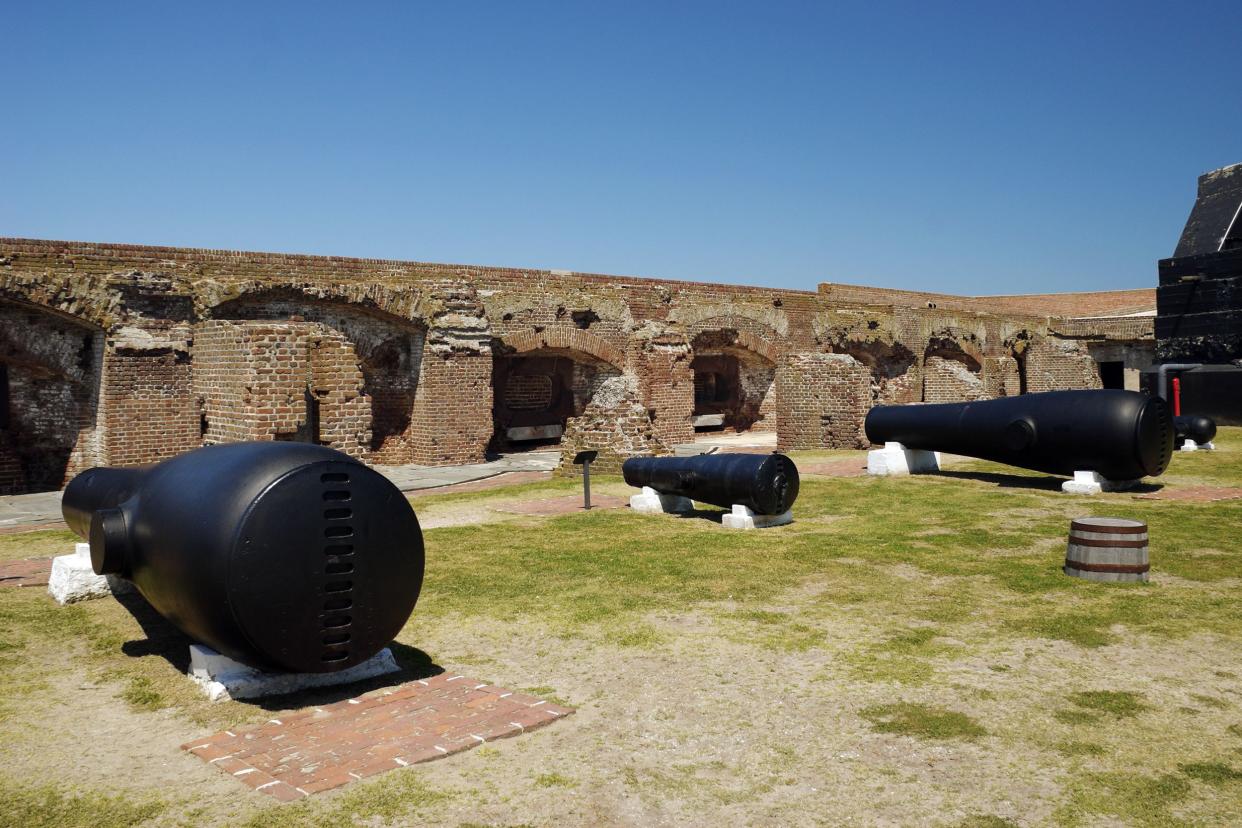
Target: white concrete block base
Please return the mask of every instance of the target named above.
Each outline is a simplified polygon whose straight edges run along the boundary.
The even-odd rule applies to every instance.
[[[941,453],[922,450],[911,450],[896,442],[887,442],[882,449],[868,451],[867,474],[878,476],[899,476],[912,474],[935,473],[940,471]]]
[[[1088,471],[1076,471],[1072,480],[1065,481],[1062,485],[1062,491],[1066,493],[1092,495],[1107,492],[1124,491],[1132,488],[1138,484],[1140,480],[1131,480],[1117,481],[1106,479],[1096,472]]]
[[[1215,450],[1214,442],[1209,442],[1202,444],[1198,444],[1194,441],[1190,439],[1186,439],[1180,448],[1180,451]]]
[[[791,510],[779,515],[765,515],[757,514],[744,505],[733,504],[731,512],[723,515],[722,524],[725,528],[734,529],[751,529],[772,527],[790,524],[793,520]]]
[[[662,494],[651,488],[644,486],[639,494],[633,495],[630,499],[630,508],[637,512],[650,514],[671,513],[687,513],[693,511],[693,502],[688,498],[680,496]]]
[[[111,575],[103,576],[93,573],[88,543],[77,543],[73,554],[58,556],[53,559],[48,586],[48,592],[58,604],[63,605],[132,591],[133,587],[129,582]]]
[[[190,649],[191,660],[188,676],[198,684],[211,701],[257,698],[292,693],[308,689],[351,683],[400,670],[389,648],[385,648],[368,660],[345,670],[331,673],[279,673],[265,672],[240,663],[201,644],[191,644]]]

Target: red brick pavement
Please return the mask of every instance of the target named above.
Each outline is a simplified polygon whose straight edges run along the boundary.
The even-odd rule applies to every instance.
[[[46,586],[49,580],[52,558],[32,558],[7,561],[0,561],[0,587],[8,586],[14,587]]]
[[[494,687],[460,675],[447,673],[320,707],[309,708],[255,727],[224,732],[187,743],[181,747],[255,789],[283,801],[290,801],[382,772],[451,755],[495,739],[515,736],[568,715],[574,711],[531,696]]]

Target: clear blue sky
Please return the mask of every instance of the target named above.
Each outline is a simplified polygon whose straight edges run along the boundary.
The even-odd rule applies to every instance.
[[[1196,175],[1242,159],[1242,3],[852,3],[168,3],[5,2],[3,8],[0,235],[316,253],[552,268],[813,289],[822,280],[969,293],[1125,288],[1154,285],[1157,258],[1170,256],[1193,200]]]

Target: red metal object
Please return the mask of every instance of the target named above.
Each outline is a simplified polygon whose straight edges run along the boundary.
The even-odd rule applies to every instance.
[[[1180,405],[1180,378],[1174,377],[1172,381],[1173,397],[1173,412],[1174,416],[1181,416]]]

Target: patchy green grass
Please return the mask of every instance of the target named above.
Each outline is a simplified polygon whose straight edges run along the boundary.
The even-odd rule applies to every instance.
[[[265,808],[240,825],[244,828],[350,828],[362,824],[388,825],[398,821],[406,825],[421,812],[450,798],[453,793],[433,789],[425,783],[414,769],[393,772],[349,787],[338,795],[322,803],[314,799]]]
[[[166,803],[150,798],[131,799],[94,792],[70,791],[53,785],[33,786],[22,786],[0,779],[0,825],[28,828],[117,828],[137,825],[153,820],[166,810]]]
[[[1070,697],[1070,701],[1077,706],[1086,710],[1110,714],[1119,718],[1127,718],[1136,716],[1148,708],[1142,701],[1142,697],[1138,694],[1126,691],[1083,691],[1074,693]]]
[[[49,529],[9,534],[0,534],[0,560],[12,560],[26,558],[48,557],[73,553],[76,542],[82,542],[81,538],[67,529]]]
[[[1128,771],[1122,772],[1084,775],[1073,783],[1071,798],[1058,812],[1058,821],[1065,825],[1078,825],[1088,822],[1085,818],[1090,815],[1111,816],[1123,820],[1124,824],[1140,826],[1170,826],[1184,823],[1173,816],[1172,809],[1183,801],[1191,792],[1191,786],[1183,777],[1172,774],[1153,776]]]
[[[558,773],[545,773],[537,776],[534,781],[534,786],[539,787],[549,788],[556,787],[575,787],[577,783],[573,780],[565,776]]]
[[[1221,786],[1242,781],[1242,770],[1217,762],[1184,763],[1178,766],[1181,772],[1189,777],[1213,786]]]
[[[970,717],[963,713],[924,704],[903,702],[894,704],[872,706],[861,711],[861,716],[872,724],[873,728],[879,732],[896,734],[928,739],[975,739],[986,735],[986,730]]]

